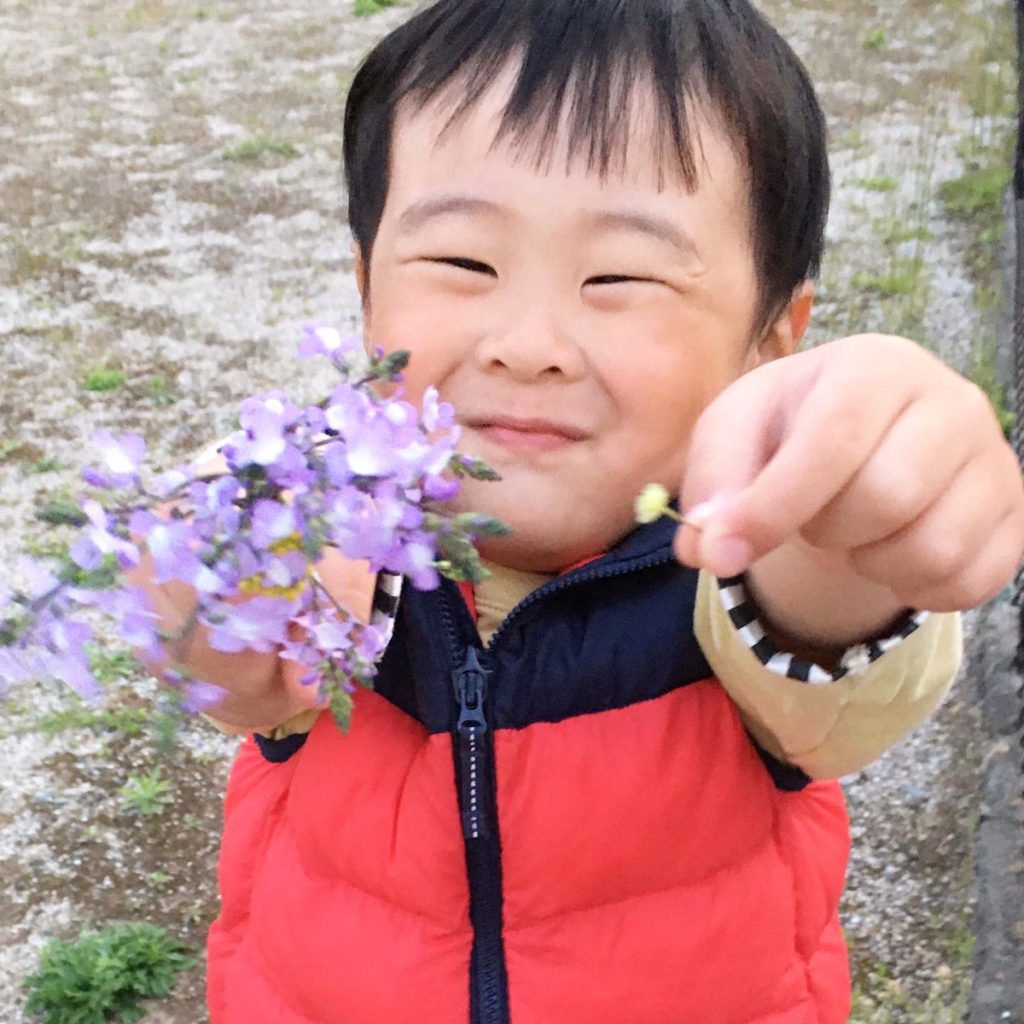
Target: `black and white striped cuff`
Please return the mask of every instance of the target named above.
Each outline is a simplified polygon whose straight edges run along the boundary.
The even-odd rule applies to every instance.
[[[860,675],[887,651],[892,649],[916,631],[929,618],[929,611],[909,612],[896,626],[893,632],[882,638],[850,647],[843,654],[835,671],[827,670],[821,666],[780,649],[766,632],[758,618],[758,613],[745,584],[745,576],[718,579],[719,590],[722,602],[738,635],[766,669],[778,675],[814,685],[829,684],[850,675]]]
[[[385,572],[381,572],[377,575],[371,613],[370,624],[376,626],[383,626],[385,630],[385,642],[382,649],[386,648],[393,635],[397,616],[403,580],[403,576]]]

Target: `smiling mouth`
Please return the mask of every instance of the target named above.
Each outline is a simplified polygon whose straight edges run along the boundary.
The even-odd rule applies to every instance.
[[[555,450],[586,439],[588,435],[578,428],[541,419],[519,419],[511,417],[493,417],[470,420],[466,425],[493,443],[505,448],[525,452],[538,452]]]

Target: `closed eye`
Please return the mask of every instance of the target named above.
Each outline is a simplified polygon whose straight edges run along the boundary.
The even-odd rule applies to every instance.
[[[584,285],[610,285],[626,283],[659,283],[652,279],[628,276],[624,275],[601,275],[587,280]]]
[[[497,278],[497,271],[489,265],[480,261],[467,258],[457,257],[428,257],[429,262],[437,263],[451,266],[474,273],[482,274]]]

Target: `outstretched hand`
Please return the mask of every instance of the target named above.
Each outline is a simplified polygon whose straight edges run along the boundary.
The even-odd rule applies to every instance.
[[[681,561],[725,577],[743,572],[760,558],[791,543],[821,553],[823,561],[838,556],[861,578],[886,588],[905,606],[936,611],[966,610],[997,595],[1011,579],[1024,554],[1024,490],[1020,466],[984,393],[914,342],[890,336],[862,334],[757,367],[727,387],[703,413],[693,433],[680,499],[690,524],[680,528],[675,547]]]

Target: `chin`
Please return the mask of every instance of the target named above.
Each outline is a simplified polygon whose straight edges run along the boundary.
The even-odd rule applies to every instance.
[[[503,537],[481,538],[477,545],[482,557],[497,564],[532,572],[556,574],[577,563],[608,550],[630,527],[619,530],[594,523],[581,522],[577,511],[561,506],[554,510],[530,514],[531,510],[521,508],[508,510],[504,515],[499,509],[485,510],[512,527],[513,533]]]
[[[482,513],[499,519],[512,529],[510,536],[480,539],[477,546],[484,558],[502,565],[527,571],[555,573],[609,549],[633,527],[632,501],[625,502],[619,512],[606,508],[607,493],[601,502],[561,486],[547,485],[548,481],[525,480],[510,473],[500,482],[465,481],[461,492],[449,505],[454,511]]]

